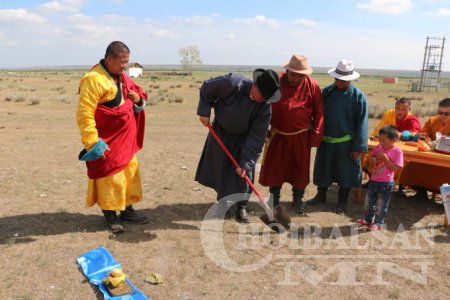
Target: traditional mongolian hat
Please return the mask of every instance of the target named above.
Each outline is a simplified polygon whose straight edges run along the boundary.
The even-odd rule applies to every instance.
[[[313,70],[309,65],[306,57],[301,55],[293,55],[290,60],[288,64],[286,64],[283,66],[285,69],[296,73],[303,74],[307,75],[312,74]]]
[[[353,61],[343,59],[338,62],[336,68],[330,69],[328,72],[329,75],[337,79],[345,81],[349,81],[354,80],[360,77],[360,74],[354,70]]]
[[[270,69],[265,70],[263,69],[257,69],[253,71],[253,78],[256,85],[261,94],[265,100],[269,103],[274,103],[278,101],[281,97],[280,83],[279,78],[276,72]]]

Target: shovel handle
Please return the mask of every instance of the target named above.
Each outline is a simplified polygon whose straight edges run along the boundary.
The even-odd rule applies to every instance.
[[[207,126],[211,134],[215,139],[219,145],[226,154],[236,168],[241,168],[241,167],[227,148],[223,143],[221,139],[217,134],[210,124],[207,125]],[[256,189],[256,188],[246,173],[244,177],[244,178],[258,198],[263,205],[267,208],[269,208],[268,207],[264,199],[259,193]]]

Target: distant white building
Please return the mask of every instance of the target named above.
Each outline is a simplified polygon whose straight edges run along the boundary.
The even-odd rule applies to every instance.
[[[143,76],[143,66],[137,63],[130,64],[127,70],[127,74],[129,77],[133,77],[135,78]]]

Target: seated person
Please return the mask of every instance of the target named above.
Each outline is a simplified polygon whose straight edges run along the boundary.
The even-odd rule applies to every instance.
[[[376,138],[380,129],[386,125],[392,125],[396,127],[400,134],[399,139],[403,141],[412,140],[415,135],[419,132],[421,127],[419,119],[415,115],[411,113],[411,101],[407,98],[403,97],[395,100],[395,108],[387,110],[373,131],[371,135],[371,139]],[[369,179],[374,167],[371,158],[370,160],[370,155],[364,155],[362,162],[363,171],[369,175]],[[399,185],[399,192],[403,194],[403,187]],[[396,182],[397,180],[397,172],[396,174]]]
[[[439,186],[445,183],[449,183],[449,167],[429,165],[415,162],[409,162],[403,169],[400,178],[400,183],[415,188],[417,192],[413,199],[428,199],[427,189],[435,192],[439,192]],[[436,140],[436,133],[439,132],[443,135],[450,135],[450,98],[445,98],[439,102],[438,109],[438,115],[431,117],[425,124],[420,132],[420,136],[424,136],[434,141]]]
[[[388,125],[394,125],[401,134],[400,139],[403,140],[412,140],[412,136],[413,136],[419,132],[421,127],[419,119],[415,115],[410,112],[411,108],[411,101],[407,98],[402,97],[395,101],[395,108],[387,110],[384,114],[382,118],[373,131],[370,137],[376,137],[381,127]]]

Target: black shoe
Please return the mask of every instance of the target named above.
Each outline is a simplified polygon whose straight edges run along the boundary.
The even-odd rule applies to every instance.
[[[110,229],[112,233],[116,234],[118,233],[122,233],[124,230],[123,226],[120,223],[115,211],[107,210],[102,210],[103,214],[104,214],[105,220],[109,229]]]
[[[292,204],[295,211],[296,212],[302,215],[304,215],[304,205],[301,199],[296,201],[294,200]]]
[[[407,198],[410,200],[413,201],[425,201],[429,200],[428,194],[426,189],[421,187],[420,187],[416,189],[416,194]]]
[[[243,223],[247,224],[250,223],[250,218],[247,212],[246,206],[240,206],[237,208],[236,215],[236,219],[239,223]]]
[[[344,209],[338,206],[339,207],[336,207],[333,211],[335,214],[342,215],[344,214]]]
[[[305,204],[310,205],[314,205],[319,204],[326,203],[326,190],[323,190],[319,189],[316,195],[310,200]]]
[[[335,213],[340,215],[344,214],[345,211],[347,206],[348,197],[350,190],[350,188],[339,188],[338,195],[338,200],[337,207],[332,211]]]
[[[147,217],[136,212],[132,206],[133,205],[128,205],[125,210],[120,212],[120,218],[121,220],[138,224],[144,224],[148,223],[149,220],[148,217]]]
[[[408,196],[406,192],[405,186],[404,186],[400,184],[399,183],[398,189],[395,193],[398,197],[403,198],[408,198]]]

